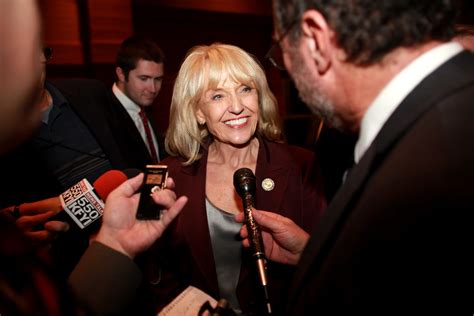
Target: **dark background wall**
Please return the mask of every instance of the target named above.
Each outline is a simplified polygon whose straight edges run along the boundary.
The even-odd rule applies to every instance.
[[[280,104],[280,112],[283,117],[287,116],[288,78],[282,76],[265,61],[264,56],[271,45],[272,33],[271,0],[228,0],[224,1],[212,0],[205,1],[187,0],[55,0],[40,0],[40,6],[43,18],[44,41],[54,49],[53,57],[48,66],[48,77],[52,79],[76,77],[89,77],[104,81],[107,85],[111,85],[115,79],[115,68],[114,63],[116,50],[123,39],[133,34],[138,34],[152,38],[161,46],[166,55],[165,78],[162,90],[153,107],[153,114],[159,125],[161,133],[166,130],[168,123],[169,107],[174,79],[187,52],[192,46],[217,42],[233,44],[241,47],[257,57],[265,68],[271,86]]]
[[[166,54],[165,79],[162,92],[159,96],[157,101],[162,107],[162,113],[165,118],[158,118],[163,126],[167,125],[168,112],[165,111],[170,103],[173,83],[178,71],[187,51],[193,46],[218,42],[236,45],[253,54],[265,65],[264,57],[271,44],[272,22],[270,14],[214,12],[209,11],[166,7],[152,3],[134,3],[132,7],[134,32],[155,39],[162,47]]]
[[[278,100],[287,136],[289,142],[307,146],[313,144],[319,133],[319,119],[313,116],[299,100],[297,93],[288,77],[271,67],[264,57],[271,44],[272,33],[271,0],[78,0],[39,0],[42,17],[45,43],[54,48],[54,56],[48,67],[48,78],[88,77],[100,79],[108,85],[112,84],[115,78],[115,69],[114,62],[116,50],[123,39],[133,34],[145,35],[155,40],[163,49],[167,57],[165,68],[165,81],[161,92],[154,105],[153,115],[159,124],[160,132],[164,132],[168,125],[169,107],[173,82],[180,65],[187,51],[194,45],[222,42],[239,46],[256,56],[264,66],[270,85]],[[452,0],[461,8],[459,21],[464,24],[474,24],[474,0]]]

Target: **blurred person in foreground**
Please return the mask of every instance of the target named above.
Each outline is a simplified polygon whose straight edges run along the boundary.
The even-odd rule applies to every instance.
[[[46,259],[34,249],[16,227],[6,213],[0,213],[0,315],[84,315],[88,312],[94,315],[116,315],[122,308],[122,303],[126,304],[128,295],[132,296],[139,281],[139,272],[132,260],[138,252],[142,251],[158,238],[169,223],[179,212],[186,202],[186,198],[177,199],[172,190],[162,190],[153,194],[153,199],[163,207],[161,220],[157,221],[136,221],[135,214],[139,196],[135,193],[142,182],[142,174],[127,181],[109,195],[104,213],[103,224],[95,241],[85,254],[72,276],[70,282],[79,303],[71,296],[65,281],[56,278]],[[40,54],[39,17],[35,1],[29,0],[6,0],[0,2],[0,34],[3,41],[0,59],[2,66],[0,70],[0,117],[5,124],[0,124],[0,152],[6,152],[25,139],[40,122],[40,109],[34,106],[34,101],[42,88],[37,84],[42,73],[37,61]],[[173,188],[174,184],[171,178],[167,184],[169,188]]]
[[[255,197],[257,206],[288,217],[307,231],[317,222],[325,206],[325,200],[319,181],[319,171],[315,163],[315,155],[310,151],[285,144],[281,140],[281,132],[276,101],[268,86],[264,72],[254,57],[236,46],[216,43],[209,46],[197,46],[189,51],[182,65],[174,86],[170,116],[170,122],[165,141],[170,157],[161,162],[169,167],[169,173],[176,181],[176,194],[188,196],[189,200],[183,215],[179,217],[162,241],[157,243],[157,255],[150,253],[147,279],[155,295],[151,301],[157,302],[159,310],[189,285],[200,289],[217,299],[226,299],[237,313],[262,315],[265,307],[254,259],[249,251],[243,250],[238,236],[241,224],[234,222],[234,215],[243,212],[242,202],[233,185],[233,175],[236,170],[243,167],[249,168],[255,173],[257,186]],[[283,312],[281,303],[286,294],[294,270],[291,266],[272,263],[267,266],[269,295],[275,315]]]
[[[36,245],[46,246],[50,249],[56,269],[66,276],[70,273],[89,244],[89,236],[99,225],[82,230],[69,217],[63,210],[59,195],[83,179],[87,179],[92,184],[106,172],[113,169],[142,168],[143,166],[135,161],[135,152],[120,151],[121,146],[129,146],[131,142],[116,135],[120,127],[115,127],[125,120],[113,121],[109,106],[106,87],[102,82],[92,79],[63,79],[52,82],[46,79],[46,69],[48,61],[52,58],[52,49],[45,47],[36,59],[42,70],[38,83],[40,90],[38,98],[34,101],[35,107],[41,111],[41,120],[31,137],[13,150],[0,156],[0,172],[4,181],[9,184],[3,187],[0,206],[16,218],[16,223]],[[141,138],[134,141],[138,144],[142,143]]]
[[[285,66],[293,79],[304,102],[333,125],[359,135],[354,154],[355,164],[348,173],[344,182],[311,234],[311,238],[291,220],[269,212],[255,211],[255,219],[264,228],[265,249],[270,260],[298,265],[288,302],[287,315],[406,314],[469,314],[473,312],[472,269],[474,191],[474,124],[474,55],[453,40],[455,15],[451,2],[443,0],[402,1],[398,0],[313,1],[295,0],[289,1],[273,0],[276,41],[270,56],[277,64]],[[245,226],[241,233],[246,236]]]

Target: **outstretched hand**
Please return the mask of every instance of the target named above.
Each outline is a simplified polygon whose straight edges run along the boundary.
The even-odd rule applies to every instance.
[[[50,220],[53,216],[59,213],[62,209],[61,203],[59,197],[50,198],[34,202],[21,204],[16,222],[17,227],[35,244],[40,245],[49,243],[56,238],[57,238],[60,233],[66,232],[69,228],[68,223],[55,220]]]
[[[149,247],[159,238],[170,223],[179,213],[187,202],[187,197],[182,196],[178,200],[173,190],[175,185],[173,179],[168,177],[166,184],[166,189],[154,192],[152,196],[155,202],[162,207],[161,215],[159,220],[137,220],[136,217],[140,194],[137,192],[141,185],[143,180],[143,174],[139,175],[126,181],[113,191],[109,195],[106,201],[102,224],[95,240],[104,244],[132,258]]]
[[[299,227],[290,219],[275,213],[256,210],[252,210],[254,219],[260,225],[266,255],[268,259],[280,263],[296,265],[298,263],[302,253],[309,239],[309,234]],[[250,247],[246,225],[243,225],[241,229],[240,234],[243,239],[243,243],[244,247]],[[236,222],[244,223],[244,214],[240,213],[235,216]]]

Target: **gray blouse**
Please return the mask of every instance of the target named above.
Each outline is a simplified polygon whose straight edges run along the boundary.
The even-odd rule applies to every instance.
[[[239,237],[239,232],[241,227],[240,223],[235,222],[234,215],[217,208],[206,198],[206,209],[210,234],[216,270],[219,289],[221,298],[228,300],[233,309],[237,312],[240,312],[240,306],[237,299],[236,293],[236,289],[238,282],[240,273],[242,250],[241,241]]]

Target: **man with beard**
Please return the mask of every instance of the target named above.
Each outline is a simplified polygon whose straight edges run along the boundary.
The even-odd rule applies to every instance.
[[[313,111],[321,115],[334,126],[358,134],[354,155],[355,164],[310,237],[288,219],[263,211],[254,212],[255,219],[262,227],[268,259],[298,265],[288,305],[287,315],[326,314],[368,314],[441,313],[472,312],[472,264],[469,252],[473,247],[474,172],[473,125],[471,121],[474,116],[474,56],[453,40],[455,11],[450,1],[434,0],[407,1],[387,0],[324,1],[320,0],[273,0],[276,40],[269,57],[277,64],[284,65],[294,80],[302,98]],[[248,237],[244,226],[240,235]]]

